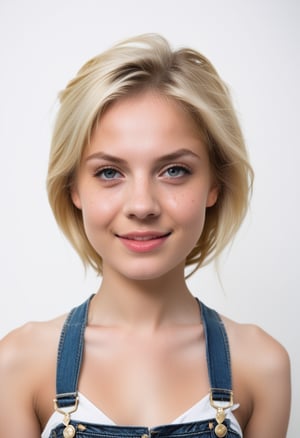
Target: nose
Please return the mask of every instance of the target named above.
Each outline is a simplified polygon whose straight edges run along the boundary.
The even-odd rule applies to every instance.
[[[130,184],[127,188],[126,198],[124,201],[124,212],[127,217],[136,218],[142,220],[150,218],[154,218],[159,216],[161,211],[159,199],[157,191],[157,187],[153,181],[149,181],[148,178],[138,178]]]

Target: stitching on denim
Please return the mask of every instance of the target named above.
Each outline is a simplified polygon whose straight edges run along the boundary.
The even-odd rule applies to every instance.
[[[70,325],[70,321],[74,313],[75,309],[72,309],[66,319],[64,323],[62,331],[60,337],[58,346],[57,359],[57,364],[60,364],[63,350],[65,342],[67,330],[68,329]],[[59,375],[58,371],[57,374],[57,380],[59,376]]]
[[[176,438],[194,436],[215,437],[214,428],[217,424],[214,419],[208,419],[206,420],[196,421],[189,423],[183,423],[176,426],[184,429],[185,427],[196,426],[197,430],[191,430],[185,431],[183,430],[176,432],[176,430],[170,430],[169,425],[172,429],[177,425],[168,424],[150,429],[150,436],[153,437],[157,436],[165,438],[169,437]],[[95,429],[99,428],[101,430],[89,430],[81,431],[76,428],[82,422],[76,421],[71,422],[76,429],[76,437],[89,438],[118,438],[122,437],[129,438],[141,438],[143,432],[149,435],[149,429],[145,427],[125,426],[108,426],[104,425],[106,431],[101,431],[102,425],[91,423],[86,425]],[[228,429],[226,437],[229,438],[241,438],[240,434],[231,428],[231,421],[227,419],[224,423]],[[51,437],[54,436],[62,437],[63,428],[61,425],[54,428],[51,432]],[[213,429],[208,428],[209,423],[213,424]]]
[[[63,353],[66,343],[66,335],[68,330],[72,330],[72,328],[80,328],[79,337],[79,342],[76,346],[76,354],[74,363],[78,364],[77,369],[74,374],[70,383],[73,392],[73,388],[77,392],[77,387],[80,370],[80,366],[82,358],[84,339],[83,341],[87,319],[89,304],[92,296],[79,306],[76,307],[71,310],[64,324],[61,334],[58,347],[57,366],[59,367],[62,361]],[[59,372],[57,372],[57,386],[63,387],[63,382],[64,376]],[[84,316],[85,317],[81,318],[82,311]],[[80,318],[78,322],[78,317]]]
[[[77,351],[77,356],[76,361],[80,362],[79,363],[79,365],[77,368],[77,372],[75,378],[74,386],[77,391],[78,387],[78,382],[80,371],[80,365],[82,361],[83,352],[84,344],[84,336],[85,330],[87,323],[89,305],[90,303],[91,297],[85,302],[84,311],[84,317],[82,323],[81,321],[80,338],[79,336],[80,343],[79,347]]]
[[[210,379],[211,386],[214,386],[213,382],[217,381],[217,372],[215,368],[214,360],[211,360],[211,354],[209,350],[209,346],[210,338],[208,330],[208,325],[205,317],[209,318],[209,319],[213,318],[212,322],[217,324],[216,328],[221,337],[223,341],[224,348],[222,353],[222,357],[223,357],[227,364],[229,382],[229,388],[222,388],[225,389],[232,389],[232,376],[230,355],[229,344],[227,335],[225,327],[222,320],[217,312],[207,307],[201,302],[201,309],[203,309],[203,313],[205,316],[203,319],[204,327],[206,338],[206,347],[208,368]],[[224,351],[225,357],[223,354]]]
[[[224,323],[218,313],[216,313],[218,319],[220,324],[220,327],[224,343],[225,348],[225,352],[228,365],[230,381],[230,389],[232,389],[232,374],[231,363],[230,346],[226,330]]]

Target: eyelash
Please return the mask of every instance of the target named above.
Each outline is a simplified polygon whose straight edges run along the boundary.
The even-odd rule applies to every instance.
[[[172,165],[166,168],[163,172],[164,175],[165,173],[175,169],[178,170],[180,170],[181,175],[172,176],[168,175],[168,178],[172,179],[176,179],[181,178],[187,175],[189,175],[191,174],[191,170],[185,166],[181,165],[177,164],[179,165]]]
[[[94,173],[94,176],[103,180],[104,181],[113,181],[122,177],[122,173],[117,169],[111,166],[107,166],[99,169]],[[190,169],[186,166],[177,164],[173,164],[164,169],[159,175],[159,176],[163,176],[168,172],[175,169],[180,172],[180,175],[167,175],[168,180],[169,179],[178,179],[182,178],[187,175],[189,175],[192,173]],[[107,177],[107,174],[105,177],[105,172],[109,172],[113,173],[113,177]],[[116,174],[118,174],[117,178]]]
[[[102,179],[105,181],[113,181],[115,178],[115,176],[110,178],[104,177],[104,173],[108,171],[113,172],[115,173],[113,174],[119,173],[117,174],[122,175],[120,171],[110,166],[109,166],[97,170],[94,174],[94,176]]]

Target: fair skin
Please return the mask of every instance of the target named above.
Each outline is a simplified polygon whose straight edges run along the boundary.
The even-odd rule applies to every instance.
[[[185,259],[197,241],[205,220],[205,211],[217,202],[218,190],[210,168],[207,152],[192,119],[178,104],[148,92],[121,100],[110,107],[102,117],[83,155],[72,190],[72,201],[82,212],[87,236],[93,246],[103,259],[103,281],[91,304],[85,338],[84,360],[79,382],[79,390],[117,424],[151,426],[171,422],[208,393],[209,385],[205,353],[204,336],[197,303],[187,287],[184,277]],[[1,434],[7,438],[38,438],[53,411],[57,344],[66,314],[52,321],[28,324],[8,335],[0,344],[0,414]],[[279,343],[256,326],[238,324],[223,317],[231,348],[234,400],[241,405],[235,413],[246,438],[285,438],[290,402],[289,356]]]

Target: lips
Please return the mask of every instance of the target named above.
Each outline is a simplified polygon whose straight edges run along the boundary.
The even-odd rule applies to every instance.
[[[171,234],[169,233],[171,232],[165,233],[154,233],[144,232],[140,233],[131,233],[123,235],[119,235],[117,236],[124,239],[140,241],[145,241],[157,239],[161,238],[166,237]]]
[[[127,249],[134,252],[148,252],[158,248],[164,243],[171,234],[171,232],[164,232],[150,231],[144,232],[136,231],[138,232],[133,232],[120,235],[116,235]]]

